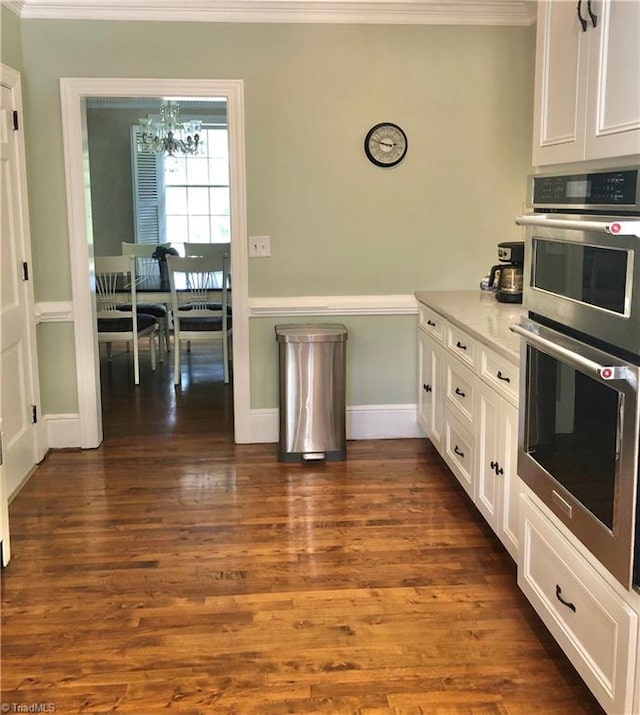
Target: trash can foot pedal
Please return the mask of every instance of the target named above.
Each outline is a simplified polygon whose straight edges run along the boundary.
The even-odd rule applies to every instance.
[[[326,452],[312,452],[310,453],[303,453],[302,456],[303,461],[320,461],[326,459]]]

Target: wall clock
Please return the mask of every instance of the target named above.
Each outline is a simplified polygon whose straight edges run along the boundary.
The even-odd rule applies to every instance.
[[[381,167],[391,167],[400,163],[406,155],[408,144],[405,132],[398,125],[388,122],[382,122],[373,126],[367,133],[364,142],[364,148],[367,158],[374,164]]]

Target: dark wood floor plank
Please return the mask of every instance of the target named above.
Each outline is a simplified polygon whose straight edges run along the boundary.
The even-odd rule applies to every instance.
[[[103,384],[105,442],[98,450],[52,452],[10,506],[13,560],[2,574],[2,702],[22,704],[53,703],[59,713],[155,715],[166,711],[189,715],[306,715],[601,715],[602,711],[516,587],[515,565],[426,440],[350,441],[347,461],[322,465],[278,464],[274,445],[236,445],[232,442],[232,389],[205,369],[210,358],[199,345],[190,358],[197,378],[174,391],[169,360],[153,375],[144,366],[140,388],[131,387],[126,353],[106,368]]]

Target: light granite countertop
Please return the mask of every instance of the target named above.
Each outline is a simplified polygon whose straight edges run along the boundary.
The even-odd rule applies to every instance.
[[[519,362],[520,338],[508,328],[513,324],[527,319],[527,312],[521,304],[500,303],[495,298],[495,294],[490,291],[473,290],[471,291],[417,291],[414,296],[421,303],[435,311],[479,341],[490,347],[498,353],[516,364]]]

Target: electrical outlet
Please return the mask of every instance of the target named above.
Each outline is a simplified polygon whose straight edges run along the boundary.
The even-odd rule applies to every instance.
[[[249,239],[249,257],[268,257],[271,255],[270,246],[270,236],[251,236]]]

